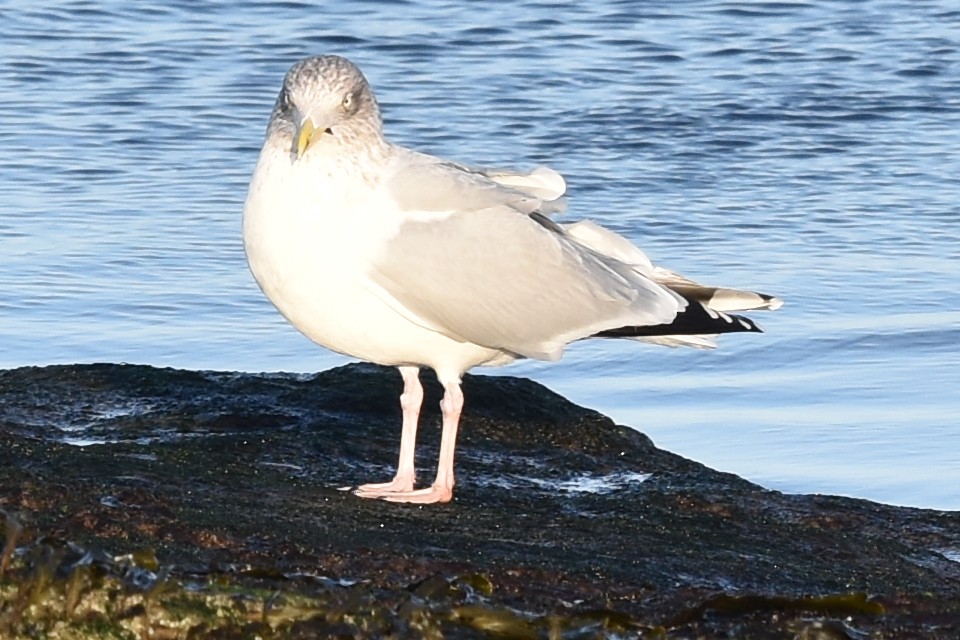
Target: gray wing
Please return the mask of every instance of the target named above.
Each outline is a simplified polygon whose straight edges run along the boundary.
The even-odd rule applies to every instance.
[[[681,298],[617,260],[598,253],[567,236],[558,226],[541,224],[535,216],[526,215],[531,196],[451,165],[406,166],[388,187],[405,219],[374,262],[370,277],[396,307],[414,321],[459,340],[535,358],[557,359],[566,343],[607,329],[628,325],[660,324],[671,321],[684,304]]]
[[[519,172],[507,169],[481,168],[473,168],[472,170],[503,186],[509,187],[535,197],[542,201],[538,211],[546,215],[564,212],[566,203],[563,197],[566,191],[566,183],[562,176],[555,171],[547,167],[539,166],[528,172]]]
[[[697,301],[716,311],[741,311],[759,309],[778,309],[782,304],[782,300],[766,294],[745,290],[705,285],[663,267],[653,265],[647,256],[627,239],[590,221],[583,221],[563,226],[564,230],[579,242],[602,254],[613,257],[631,266],[647,277],[689,299]]]
[[[560,174],[546,167],[538,167],[528,172],[488,168],[474,168],[446,161],[427,155],[400,149],[394,159],[392,178],[388,186],[392,196],[402,210],[433,212],[482,210],[498,205],[506,205],[523,213],[539,212],[548,214],[561,210],[564,204],[562,198],[566,188],[565,182]]]

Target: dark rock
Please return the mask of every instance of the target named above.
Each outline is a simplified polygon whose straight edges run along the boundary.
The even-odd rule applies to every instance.
[[[517,378],[466,376],[466,407],[458,445],[456,498],[451,504],[420,507],[362,500],[341,488],[392,477],[399,441],[401,380],[394,370],[355,364],[311,376],[193,372],[128,365],[28,367],[0,372],[0,508],[27,524],[24,540],[47,536],[120,554],[150,547],[176,576],[220,571],[268,581],[295,574],[321,574],[335,580],[365,580],[379,589],[401,589],[415,599],[422,588],[434,594],[450,589],[482,598],[483,604],[451,600],[447,621],[483,634],[500,625],[522,635],[549,632],[507,610],[582,616],[585,626],[671,636],[802,637],[956,637],[960,627],[960,563],[945,556],[960,549],[960,513],[901,508],[831,496],[784,495],[658,449],[645,435],[571,403],[534,382]],[[417,451],[421,479],[432,479],[439,440],[439,386],[428,384]],[[322,623],[349,636],[349,624],[338,619]],[[66,444],[72,438],[100,442],[89,446]]]

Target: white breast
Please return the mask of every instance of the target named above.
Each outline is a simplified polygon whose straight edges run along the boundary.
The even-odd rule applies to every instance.
[[[291,162],[287,153],[272,153],[265,148],[252,180],[244,210],[244,243],[250,269],[264,293],[291,324],[314,341],[337,352],[381,364],[394,365],[407,364],[463,370],[503,355],[498,352],[457,341],[412,322],[381,300],[367,275],[373,258],[396,227],[388,220],[377,219],[376,192],[361,188],[344,179],[332,180],[306,162]],[[366,194],[367,201],[358,203],[356,194]],[[345,211],[356,212],[349,216],[340,214]]]

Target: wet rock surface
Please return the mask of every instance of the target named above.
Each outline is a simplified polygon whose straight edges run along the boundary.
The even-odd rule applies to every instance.
[[[467,375],[464,386],[467,401],[458,447],[455,501],[425,507],[361,500],[343,488],[392,477],[399,440],[401,379],[395,371],[356,364],[310,376],[195,372],[127,365],[28,367],[0,373],[0,502],[7,528],[0,605],[0,631],[14,638],[32,619],[46,588],[73,607],[97,585],[144,598],[143,611],[118,607],[115,617],[130,623],[183,593],[206,592],[227,581],[245,597],[245,615],[178,627],[165,637],[422,637],[529,637],[952,638],[960,636],[960,513],[910,509],[830,496],[784,495],[658,449],[642,434],[573,404],[530,380]],[[421,480],[431,480],[439,441],[439,386],[428,384],[417,450]],[[293,606],[302,616],[270,617]],[[146,572],[141,584],[129,584],[135,570]],[[73,625],[77,614],[55,607]]]

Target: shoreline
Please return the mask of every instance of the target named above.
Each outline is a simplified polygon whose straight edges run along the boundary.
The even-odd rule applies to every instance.
[[[399,437],[399,376],[389,369],[355,363],[311,376],[199,372],[130,365],[83,365],[24,368],[0,372],[0,508],[22,526],[11,567],[0,582],[34,580],[39,566],[27,551],[57,542],[105,553],[102,573],[121,572],[116,558],[152,549],[151,573],[163,572],[172,591],[151,601],[157,610],[185,584],[228,581],[239,589],[277,591],[287,600],[305,597],[316,614],[267,624],[317,625],[318,603],[345,598],[365,611],[376,609],[385,629],[402,637],[424,613],[448,637],[476,637],[501,624],[507,637],[577,637],[579,625],[606,637],[627,633],[665,637],[793,637],[799,634],[887,633],[897,637],[950,637],[960,626],[960,513],[915,509],[831,496],[781,494],[659,449],[643,434],[569,402],[535,382],[504,376],[465,376],[466,406],[457,463],[458,484],[453,503],[420,507],[363,500],[340,488],[391,476]],[[438,444],[438,385],[427,381],[418,458],[419,477],[430,478]],[[120,441],[81,448],[52,440],[50,434],[84,426],[86,435]],[[18,600],[0,601],[0,629]],[[341,615],[341,630],[367,637]]]

